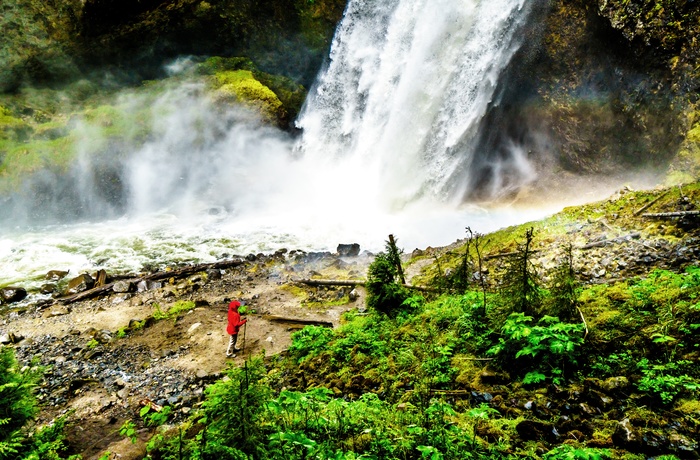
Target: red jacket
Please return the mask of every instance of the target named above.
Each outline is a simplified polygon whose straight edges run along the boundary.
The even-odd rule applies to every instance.
[[[232,301],[229,305],[228,316],[228,320],[227,333],[231,335],[238,334],[240,327],[248,321],[243,319],[241,322],[241,317],[238,311],[240,304],[238,301]]]

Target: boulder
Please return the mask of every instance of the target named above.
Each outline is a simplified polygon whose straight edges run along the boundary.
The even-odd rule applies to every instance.
[[[53,270],[47,272],[45,279],[52,281],[57,281],[62,279],[66,276],[68,275],[69,271]]]
[[[40,288],[40,293],[43,294],[52,294],[57,291],[56,290],[57,286],[55,284],[49,283],[45,283],[47,284],[43,284]]]
[[[27,297],[27,292],[24,288],[20,287],[12,286],[8,286],[0,289],[0,303],[12,303],[21,301]]]
[[[71,279],[68,283],[68,285],[64,295],[74,295],[85,291],[93,288],[95,284],[94,280],[89,274],[85,273],[75,278]]]
[[[162,287],[162,283],[158,281],[144,280],[142,280],[138,282],[137,287],[137,291],[139,292],[143,292],[151,290],[159,289]]]
[[[642,436],[632,425],[629,419],[625,419],[619,422],[612,436],[612,440],[615,445],[638,453],[642,444]]]
[[[611,377],[600,383],[600,388],[604,391],[610,393],[617,391],[624,391],[628,389],[630,385],[627,377],[621,376]]]
[[[19,342],[21,339],[11,332],[7,333],[0,333],[0,344],[5,345],[13,344]]]
[[[130,292],[134,290],[134,283],[130,281],[126,280],[122,280],[114,283],[112,290],[116,293],[126,293]]]

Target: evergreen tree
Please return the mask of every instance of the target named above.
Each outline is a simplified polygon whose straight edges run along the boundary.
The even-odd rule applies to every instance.
[[[534,232],[533,228],[529,228],[525,235],[525,242],[518,245],[516,253],[509,259],[503,279],[502,296],[510,311],[522,313],[529,316],[536,317],[542,300],[539,278],[532,261]]]
[[[551,295],[551,305],[549,313],[553,316],[557,316],[563,321],[572,319],[576,316],[577,310],[577,303],[579,283],[575,276],[574,265],[573,247],[570,243],[564,250],[564,254],[560,262],[552,271],[550,291]]]
[[[390,239],[386,245],[386,252],[381,252],[376,255],[375,259],[369,267],[366,286],[368,295],[367,300],[368,306],[384,313],[389,314],[401,307],[403,303],[409,296],[409,292],[403,285],[405,282],[400,259],[401,250],[396,245],[393,235],[390,235]]]

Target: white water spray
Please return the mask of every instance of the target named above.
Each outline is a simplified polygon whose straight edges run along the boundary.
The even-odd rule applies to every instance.
[[[494,98],[498,79],[519,46],[519,32],[529,16],[525,0],[380,0],[370,1],[359,0],[350,2],[333,44],[329,65],[312,92],[298,124],[305,132],[300,148],[317,162],[330,161],[357,162],[371,174],[368,186],[375,187],[376,196],[392,211],[422,198],[441,202],[447,199],[460,200],[475,187],[470,171],[477,155],[475,142],[481,122]],[[521,169],[523,179],[530,179],[529,171]]]
[[[134,99],[134,104],[149,104],[157,120],[149,140],[137,149],[114,156],[129,214],[115,221],[53,227],[37,233],[19,232],[0,239],[0,253],[9,272],[0,272],[0,285],[40,276],[48,270],[70,268],[73,274],[99,267],[133,272],[146,263],[176,261],[211,261],[225,254],[270,251],[282,247],[333,251],[338,243],[358,242],[364,249],[381,250],[387,234],[397,233],[404,248],[444,245],[464,236],[465,225],[482,232],[546,214],[545,209],[526,215],[521,211],[487,211],[459,203],[475,186],[470,170],[481,153],[476,151],[476,139],[484,117],[495,98],[498,79],[518,47],[519,30],[529,16],[525,0],[350,0],[334,41],[329,63],[312,91],[298,123],[304,133],[297,142],[284,133],[261,126],[240,110],[218,111],[196,87],[183,86],[154,101]],[[524,182],[532,173],[523,155],[515,155],[509,169],[519,171]],[[95,166],[89,158],[77,163],[87,170]],[[89,206],[101,207],[92,197]],[[35,266],[25,262],[36,258]]]

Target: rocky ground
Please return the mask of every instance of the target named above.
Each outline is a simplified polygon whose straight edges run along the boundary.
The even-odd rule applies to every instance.
[[[343,311],[364,304],[362,288],[347,287],[309,287],[292,281],[305,278],[363,279],[371,256],[341,257],[332,254],[278,253],[274,255],[250,257],[234,268],[192,275],[187,278],[153,285],[154,289],[130,293],[109,293],[101,297],[67,304],[56,302],[48,306],[12,309],[0,324],[0,335],[12,335],[18,342],[15,346],[18,359],[24,364],[36,361],[47,369],[38,393],[43,408],[36,423],[44,424],[61,415],[70,413],[69,440],[86,459],[98,458],[107,450],[118,458],[143,458],[143,442],[132,444],[117,432],[127,419],[137,419],[140,408],[149,402],[174,407],[175,420],[185,417],[202,399],[207,384],[221,377],[227,366],[241,364],[247,356],[262,353],[269,357],[284,351],[289,346],[291,333],[310,321],[320,321],[336,325]],[[229,340],[225,330],[228,299],[239,299],[248,309],[248,323],[240,334],[238,345],[244,350],[230,359],[224,355]],[[156,320],[152,315],[165,312],[177,301],[194,301],[196,308],[174,318]],[[140,437],[147,438],[148,432],[143,430]],[[291,321],[279,322],[280,316]]]

